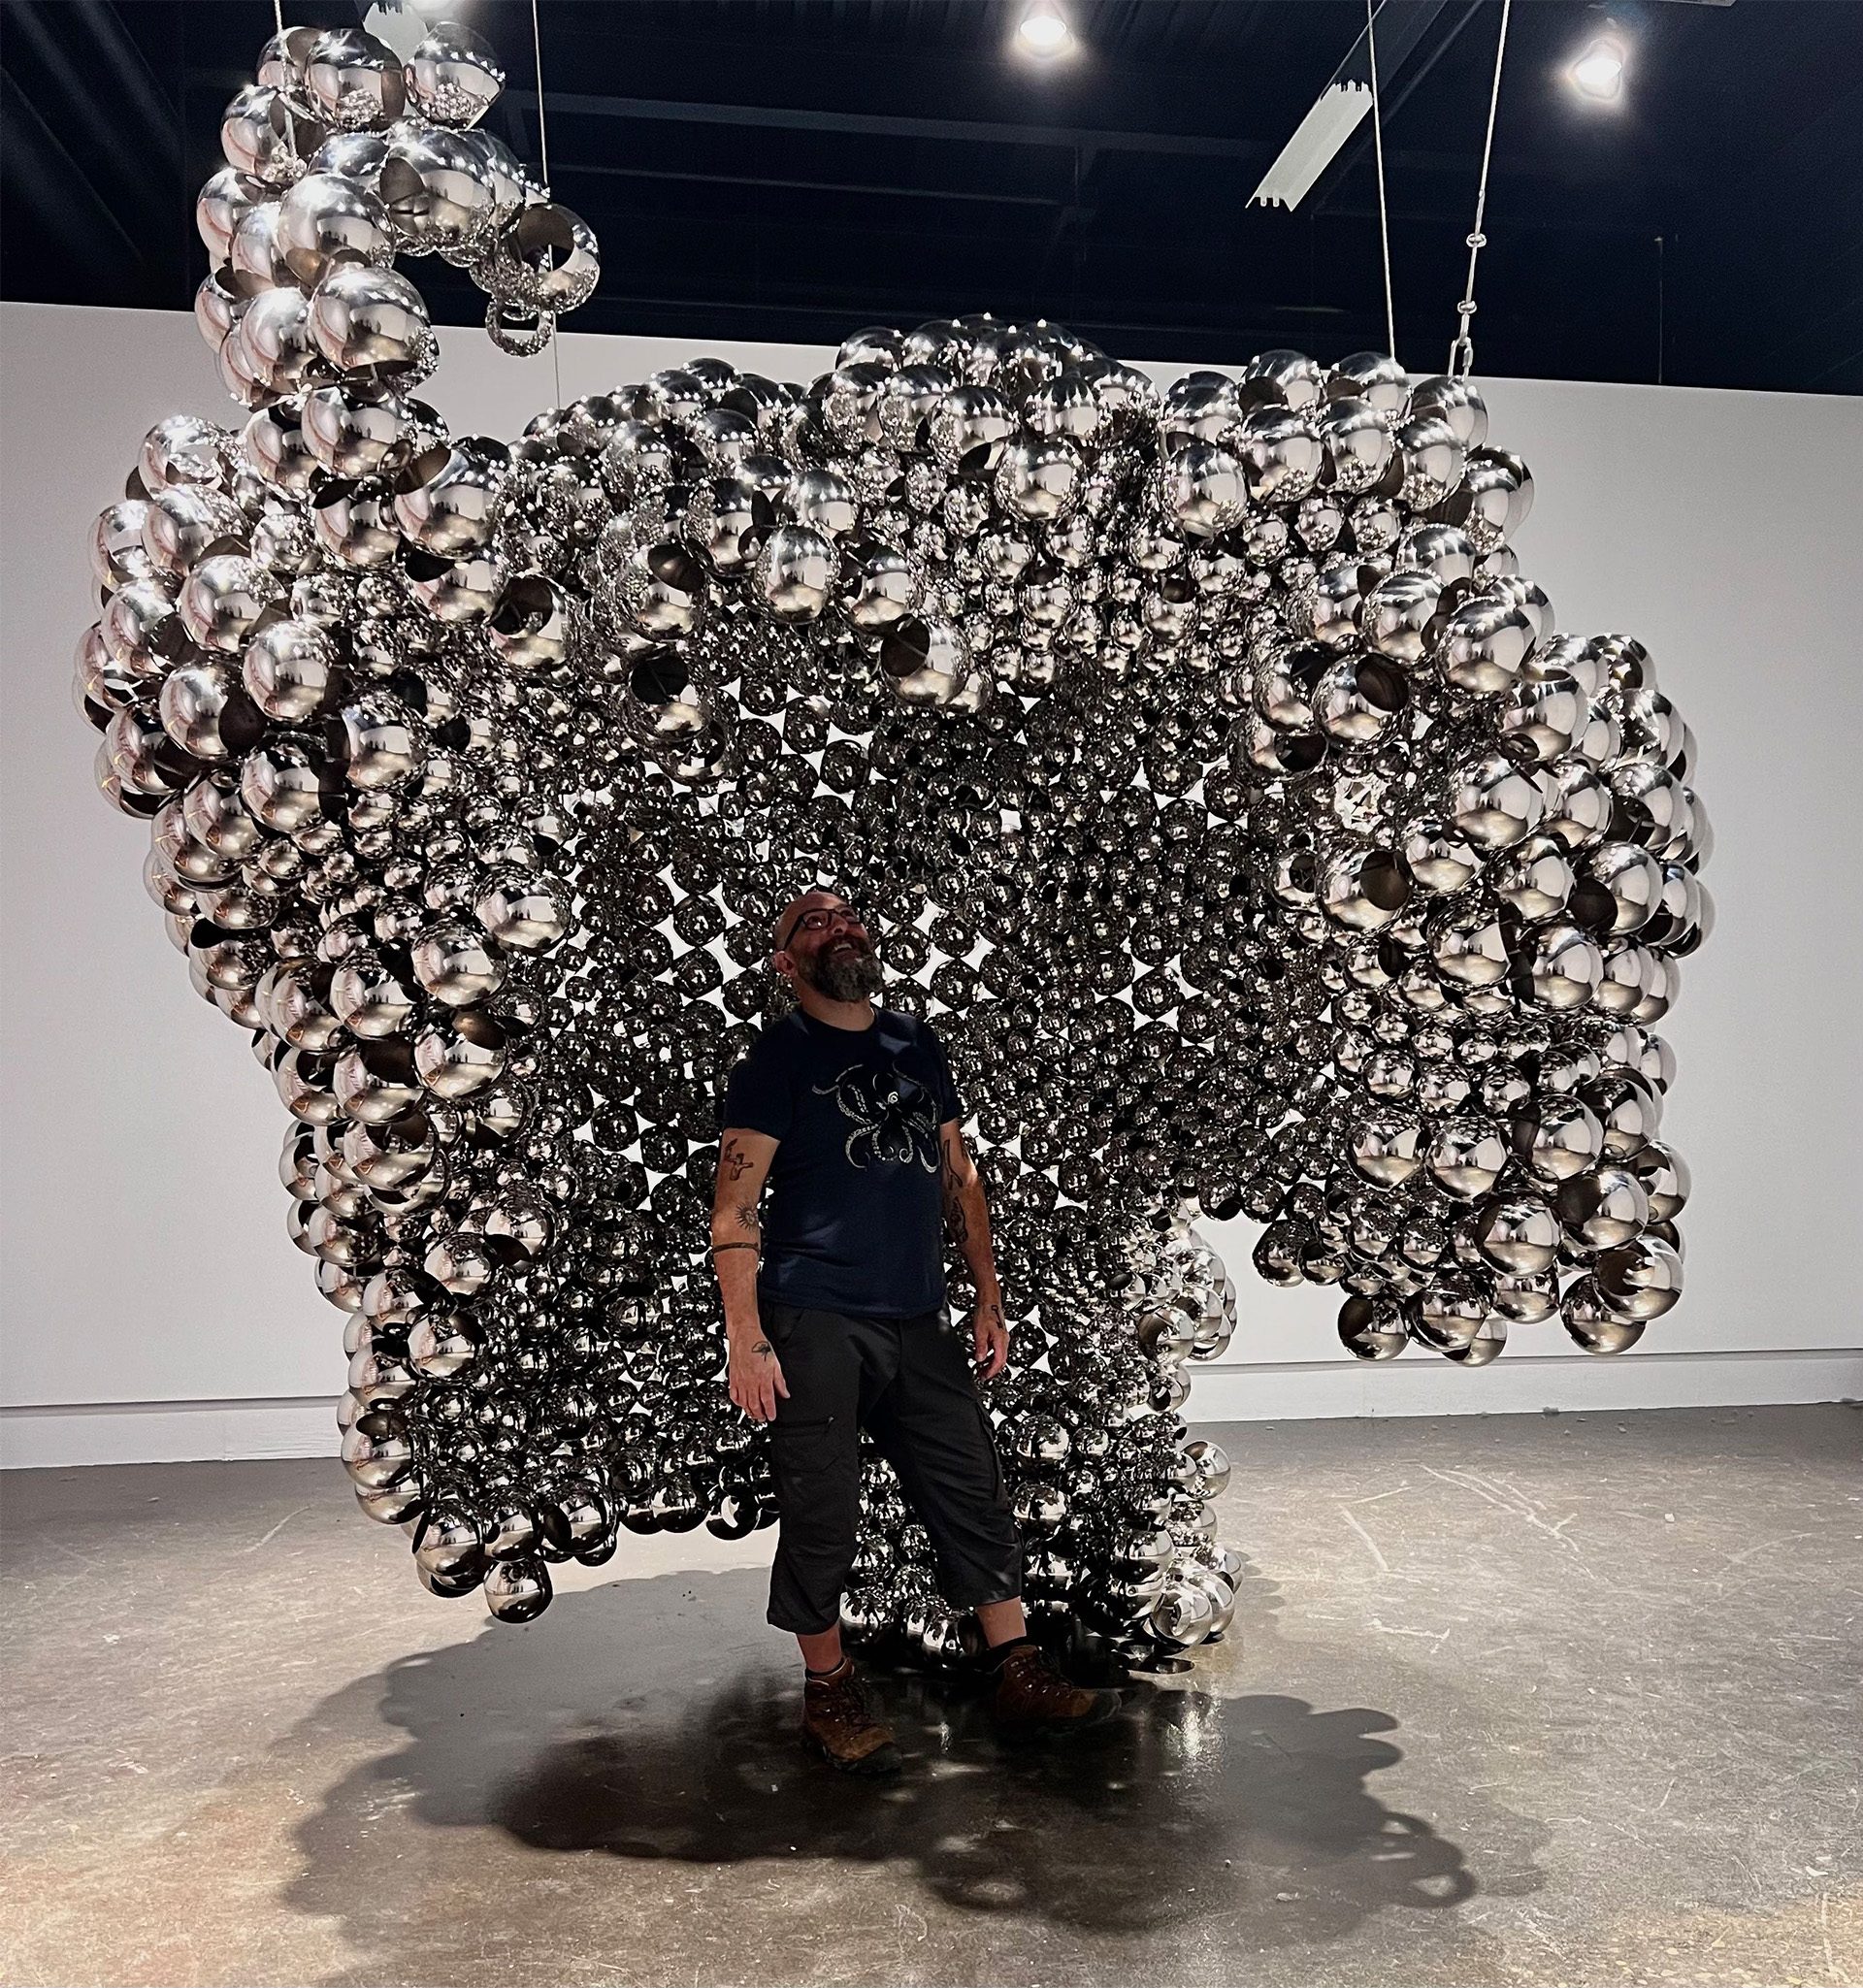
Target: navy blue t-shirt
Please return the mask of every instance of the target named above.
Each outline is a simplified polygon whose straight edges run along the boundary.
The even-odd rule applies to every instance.
[[[908,1318],[934,1311],[944,1302],[939,1126],[962,1114],[944,1050],[924,1020],[881,1008],[866,1030],[838,1029],[797,1009],[769,1027],[728,1079],[722,1126],[753,1130],[777,1140],[765,1209],[759,1294],[773,1301],[859,1317]]]

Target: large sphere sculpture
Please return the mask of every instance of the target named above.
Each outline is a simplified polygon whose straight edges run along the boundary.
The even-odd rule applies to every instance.
[[[519,1621],[548,1605],[552,1562],[605,1560],[624,1530],[748,1531],[775,1517],[765,1435],[731,1407],[706,1242],[721,1079],[784,995],[766,966],[770,916],[795,892],[832,882],[873,922],[897,1006],[932,1016],[952,1054],[991,1196],[1017,1363],[987,1391],[1028,1551],[1028,1601],[1140,1653],[1221,1633],[1240,1562],[1215,1537],[1226,1461],[1182,1423],[1190,1364],[1224,1352],[1236,1293],[1194,1220],[1253,1217],[1265,1279],[1338,1285],[1342,1342],[1369,1361],[1418,1346],[1470,1367],[1495,1357],[1514,1324],[1618,1352],[1678,1300],[1687,1170],[1661,1132],[1673,1059],[1656,1029],[1712,921],[1693,741],[1634,639],[1564,636],[1512,550],[1533,488],[1467,382],[1411,378],[1376,353],[1326,366],[1284,350],[1158,387],[1055,325],[967,319],[855,333],[823,378],[789,386],[705,357],[539,414],[513,445],[451,435],[416,391],[438,359],[424,306],[392,255],[439,251],[482,276],[497,335],[522,343],[592,283],[596,245],[474,121],[499,86],[496,59],[468,31],[441,26],[405,68],[359,31],[289,30],[268,46],[199,211],[217,268],[200,300],[241,423],[161,422],[90,538],[100,613],[79,642],[76,690],[108,798],[151,825],[147,882],[199,993],[246,1032],[289,1117],[281,1160],[291,1234],[344,1325],[343,1459],[369,1515],[409,1529],[420,1581]],[[889,1466],[870,1455],[850,1631],[900,1631],[935,1659],[963,1646]]]

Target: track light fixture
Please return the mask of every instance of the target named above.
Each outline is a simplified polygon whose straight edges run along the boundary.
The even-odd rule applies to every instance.
[[[1591,38],[1567,66],[1566,77],[1574,90],[1584,99],[1601,105],[1614,105],[1622,101],[1629,49],[1626,39],[1615,21],[1607,20],[1604,30]]]
[[[1017,40],[1025,51],[1043,58],[1052,58],[1070,52],[1074,45],[1073,31],[1057,0],[1029,0],[1018,25]]]

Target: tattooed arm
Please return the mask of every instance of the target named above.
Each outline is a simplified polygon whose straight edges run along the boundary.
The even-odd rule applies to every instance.
[[[757,1421],[773,1419],[777,1397],[788,1392],[777,1358],[763,1333],[757,1308],[756,1284],[762,1241],[759,1201],[778,1141],[752,1130],[727,1128],[721,1139],[711,1228],[712,1258],[724,1304],[730,1352],[729,1380],[731,1399]]]
[[[972,1320],[973,1346],[982,1378],[987,1379],[1001,1371],[1008,1363],[1008,1333],[994,1257],[988,1210],[980,1176],[964,1143],[959,1121],[953,1120],[940,1126],[941,1176],[945,1227],[968,1266],[978,1300]]]

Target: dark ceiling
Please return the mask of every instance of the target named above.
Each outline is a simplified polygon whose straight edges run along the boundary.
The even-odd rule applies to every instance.
[[[1324,358],[1386,342],[1368,121],[1294,212],[1247,206],[1258,179],[1364,27],[1362,0],[1062,0],[1082,46],[1072,60],[1043,68],[1011,49],[1025,0],[540,0],[553,187],[601,236],[605,276],[574,329],[833,342],[854,326],[972,311],[1058,318],[1121,356],[1228,363],[1265,346],[1299,345]],[[1606,16],[1574,0],[1519,0],[1513,13],[1479,293],[1478,370],[1492,374],[1837,392],[1863,392],[1863,5],[1856,0],[1610,0],[1633,49],[1626,104],[1614,112],[1580,104],[1559,70]],[[190,218],[194,190],[217,162],[217,114],[273,25],[268,0],[3,0],[4,206],[0,280],[7,298],[185,309],[207,263]],[[1447,0],[1414,51],[1383,81],[1400,355],[1418,371],[1445,363],[1477,182],[1500,0]],[[456,12],[491,37],[511,75],[493,123],[523,155],[538,157],[529,8],[523,0],[463,0]],[[441,264],[417,272],[441,320],[477,321],[477,293]],[[354,23],[355,0],[309,0],[286,18]]]

